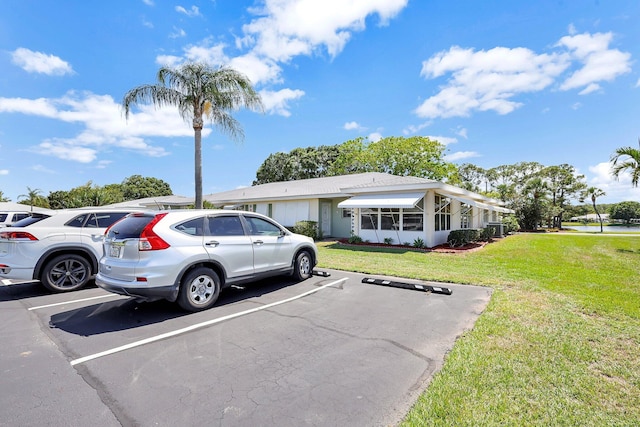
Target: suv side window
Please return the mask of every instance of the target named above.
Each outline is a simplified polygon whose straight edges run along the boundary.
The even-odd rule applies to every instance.
[[[208,218],[209,222],[209,235],[214,236],[243,236],[245,233],[239,216],[215,216]]]
[[[125,216],[128,213],[122,212],[112,212],[108,213],[103,213],[93,214],[85,226],[90,227],[107,228]]]
[[[176,230],[192,236],[204,236],[204,217],[199,217],[179,224],[175,226]]]
[[[251,235],[265,235],[278,236],[282,231],[279,227],[272,223],[268,221],[261,218],[246,216],[245,218],[249,226]]]
[[[89,214],[82,214],[75,217],[66,223],[65,225],[72,227],[79,227],[77,228],[83,227],[84,224]]]

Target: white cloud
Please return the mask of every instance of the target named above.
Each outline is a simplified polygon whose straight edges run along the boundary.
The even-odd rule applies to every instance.
[[[466,128],[458,128],[456,132],[456,134],[466,139],[468,138],[467,134],[468,132]]]
[[[319,47],[324,46],[330,56],[334,57],[341,52],[353,32],[365,30],[365,19],[370,15],[378,15],[380,24],[384,25],[407,5],[408,0],[327,0],[320,2],[313,0],[266,0],[263,8],[251,9],[259,17],[243,27],[248,40],[255,41],[255,50],[261,55],[280,61],[285,62],[294,56],[311,53]]]
[[[149,6],[154,6],[154,4],[153,0],[142,0],[144,4],[148,5]]]
[[[44,165],[37,164],[29,169],[39,172],[51,174],[56,174],[57,172],[44,166]]]
[[[403,129],[403,134],[406,135],[416,134],[417,133],[421,130],[431,125],[432,121],[428,121],[418,125],[410,125]]]
[[[444,160],[450,162],[471,158],[480,157],[482,156],[478,153],[473,151],[459,151],[461,152],[457,152],[450,154],[444,156]]]
[[[177,6],[176,5],[175,10],[179,13],[185,14],[186,16],[191,17],[201,16],[201,14],[198,7],[194,5],[188,10],[186,9],[182,6]]]
[[[554,84],[575,63],[581,63],[582,67],[570,75],[560,86],[560,90],[581,89],[580,94],[585,95],[601,90],[599,82],[612,80],[620,75],[630,71],[630,54],[608,48],[612,38],[611,33],[597,33],[592,35],[586,34],[564,36],[555,46],[559,52],[539,54],[523,47],[513,48],[498,47],[485,51],[477,51],[454,46],[447,51],[441,51],[422,63],[421,77],[433,79],[448,75],[448,80],[438,93],[428,98],[413,112],[420,117],[431,118],[464,117],[479,111],[493,111],[499,114],[508,114],[523,105],[514,98],[519,94],[544,90]],[[570,33],[576,30],[570,26]]]
[[[364,129],[361,125],[354,121],[350,121],[352,122],[346,122],[343,127],[346,130],[362,130]]]
[[[611,174],[611,164],[607,161],[588,168],[591,175],[588,179],[588,185],[596,187],[604,191],[607,194],[598,200],[598,203],[617,203],[623,201],[636,201],[640,200],[640,188],[633,187],[631,181],[631,177],[627,172],[620,175],[619,180],[616,180]]]
[[[377,132],[374,132],[368,135],[368,140],[372,142],[376,142],[382,139],[383,137],[381,133]]]
[[[187,35],[185,31],[182,29],[174,26],[173,29],[173,33],[172,31],[169,35],[169,38],[173,38],[172,39],[185,37]]]
[[[7,175],[9,174],[9,170],[7,169],[0,169],[0,175]]]
[[[69,63],[56,56],[47,54],[40,52],[35,52],[25,48],[19,48],[12,52],[12,62],[22,68],[26,71],[32,73],[37,73],[60,76],[75,73]]]
[[[562,37],[557,46],[568,48],[572,56],[583,64],[582,68],[576,71],[561,85],[560,90],[566,90],[589,86],[600,81],[611,81],[621,75],[631,71],[630,60],[631,54],[608,48],[613,38],[613,33],[601,33],[591,34],[586,33],[582,34]]]
[[[291,114],[289,110],[289,102],[301,98],[306,93],[301,90],[281,89],[283,90],[275,91],[263,90],[259,92],[266,112],[270,114],[277,114],[288,118]]]
[[[517,93],[540,91],[553,83],[555,77],[565,70],[569,65],[564,55],[552,54],[544,54],[538,55],[529,49],[497,47],[487,51],[476,51],[455,46],[446,51],[440,52],[423,63],[421,75],[426,78],[436,78],[448,73],[452,75],[447,85],[437,94],[424,101],[415,111],[418,116],[426,118],[468,116],[473,112],[493,110],[499,114],[508,114],[523,104],[511,100]]]
[[[157,157],[165,156],[169,154],[164,147],[150,144],[148,138],[164,138],[193,137],[193,128],[182,119],[175,108],[156,109],[153,105],[142,105],[132,110],[128,120],[125,120],[120,104],[115,102],[110,95],[98,95],[87,92],[70,92],[61,98],[55,99],[42,98],[33,100],[20,98],[0,98],[0,112],[18,113],[43,117],[67,123],[74,123],[83,127],[73,138],[48,138],[35,147],[30,148],[31,152],[48,155],[82,163],[89,163],[97,160],[100,153],[115,148],[121,148],[132,151],[144,156]],[[204,127],[203,137],[208,136],[212,131],[210,127]]]
[[[456,143],[459,141],[455,138],[442,136],[434,136],[430,135],[426,137],[433,141],[437,141],[444,145],[448,145],[451,144]]]

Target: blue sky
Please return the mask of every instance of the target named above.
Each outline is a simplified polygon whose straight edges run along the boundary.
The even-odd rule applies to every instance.
[[[236,111],[246,136],[240,145],[209,125],[203,132],[203,186],[205,194],[251,185],[258,167],[271,153],[301,147],[338,144],[355,137],[428,136],[446,144],[448,159],[457,163],[469,162],[485,168],[531,160],[547,165],[570,164],[608,194],[598,202],[640,201],[640,190],[632,188],[629,177],[614,181],[609,174],[609,158],[617,147],[637,146],[640,135],[640,3],[636,0],[541,0],[537,1],[491,0],[204,0],[200,1],[116,0],[107,2],[8,0],[0,5],[0,190],[14,202],[30,188],[44,192],[67,190],[90,181],[97,185],[115,184],[134,174],[159,178],[168,182],[176,195],[193,196],[193,129],[173,110],[141,106],[125,121],[120,105],[124,93],[135,86],[154,82],[159,66],[206,60],[213,66],[228,65],[246,74],[263,97],[266,112]]]

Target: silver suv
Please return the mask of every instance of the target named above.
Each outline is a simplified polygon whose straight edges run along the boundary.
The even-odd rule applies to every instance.
[[[177,303],[186,311],[200,311],[211,307],[216,301],[221,290],[233,284],[250,281],[269,276],[289,274],[299,281],[309,278],[317,261],[317,248],[311,238],[292,233],[268,217],[250,212],[223,210],[190,210],[180,211],[130,214],[107,230],[104,242],[104,255],[100,262],[96,283],[101,288],[118,294],[136,297],[141,300],[166,299]]]
[[[17,223],[15,227],[0,228],[0,278],[18,280],[40,280],[45,287],[54,292],[73,291],[84,287],[97,271],[98,260],[102,255],[102,241],[105,230],[115,222],[135,210],[129,209],[89,208],[52,211],[44,215],[36,214]]]

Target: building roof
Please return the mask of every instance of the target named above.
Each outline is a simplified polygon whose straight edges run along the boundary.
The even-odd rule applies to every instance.
[[[0,211],[9,212],[31,212],[29,211],[37,212],[41,212],[45,213],[51,211],[50,209],[43,208],[35,206],[31,207],[30,205],[12,202],[0,202]]]
[[[272,200],[315,198],[348,197],[350,193],[345,193],[344,188],[358,186],[365,187],[369,186],[413,184],[420,182],[424,183],[437,182],[422,178],[399,176],[376,172],[336,176],[270,183],[236,189],[204,196],[204,200],[214,204],[222,204],[242,201],[246,202]]]
[[[194,198],[175,195],[171,195],[169,196],[164,196],[152,197],[122,202],[108,205],[109,207],[124,208],[124,207],[166,209],[174,207],[179,208],[186,207],[194,205]]]

